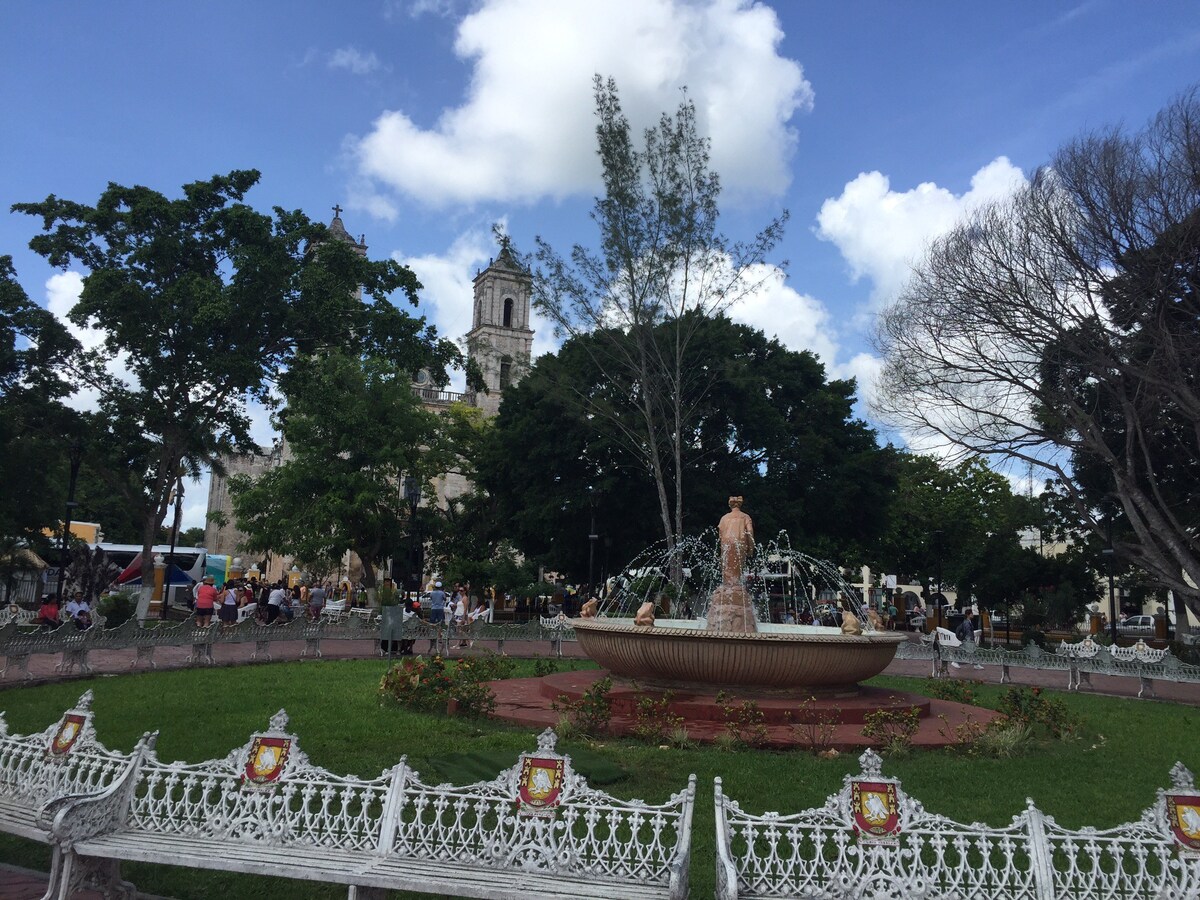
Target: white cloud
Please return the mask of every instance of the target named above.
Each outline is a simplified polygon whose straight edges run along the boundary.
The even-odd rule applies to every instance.
[[[596,0],[566,4],[555,0],[487,0],[459,23],[455,52],[474,67],[464,103],[444,111],[432,128],[424,128],[402,110],[384,111],[354,149],[360,173],[380,186],[433,205],[490,200],[527,201],[595,190],[599,173],[594,147],[592,75],[615,76],[626,113],[638,131],[678,105],[680,87],[687,86],[697,108],[701,128],[712,137],[712,165],[735,194],[778,195],[790,183],[789,160],[797,137],[788,124],[795,110],[811,107],[813,93],[798,64],[777,54],[782,34],[776,14],[768,7],[739,0],[686,3],[681,0]]]
[[[364,52],[353,46],[347,46],[335,50],[330,53],[326,65],[331,69],[344,69],[356,75],[364,75],[369,74],[382,68],[382,64],[374,52]]]
[[[896,296],[910,275],[911,268],[931,241],[951,228],[964,213],[986,202],[1006,196],[1024,182],[1024,175],[1005,157],[999,156],[972,176],[970,189],[959,196],[929,181],[905,192],[892,190],[888,177],[877,171],[861,174],[847,184],[839,197],[825,200],[818,215],[817,236],[835,244],[848,264],[854,280],[869,278],[873,284],[872,301],[879,306]]]
[[[91,327],[79,327],[66,317],[78,301],[83,287],[83,275],[72,270],[51,275],[45,283],[46,299],[46,308],[60,320],[81,345],[84,351],[94,350],[101,347],[105,338],[104,330]],[[73,394],[64,401],[69,407],[82,411],[94,410],[98,406],[99,393],[95,388],[79,385]],[[128,384],[134,384],[134,378],[127,365],[128,355],[122,351],[109,361],[106,368],[110,374]]]

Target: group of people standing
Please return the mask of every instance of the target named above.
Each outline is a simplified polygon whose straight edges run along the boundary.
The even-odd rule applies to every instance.
[[[194,588],[192,601],[197,627],[209,627],[214,613],[225,626],[236,625],[244,607],[255,605],[255,618],[262,624],[271,624],[281,619],[291,621],[299,609],[312,620],[319,618],[332,590],[328,585],[318,584],[311,586],[302,583],[289,588],[283,581],[260,582],[255,579],[233,579],[218,586],[213,575],[206,575]]]

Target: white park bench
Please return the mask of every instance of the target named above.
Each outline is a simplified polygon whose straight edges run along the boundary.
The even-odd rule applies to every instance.
[[[924,643],[932,645],[936,648],[950,648],[955,649],[963,647],[963,643],[953,631],[941,627],[937,627],[930,632],[922,636],[920,640]],[[932,661],[931,677],[935,678],[946,677],[948,672],[949,659],[943,657],[939,654],[935,654]],[[977,628],[974,632],[975,638],[974,645],[978,646],[983,632]]]
[[[287,715],[280,710],[268,729],[222,759],[197,764],[160,762],[152,751],[143,753],[132,779],[100,795],[61,802],[54,810],[52,832],[65,854],[47,895],[65,900],[76,890],[92,886],[108,892],[120,889],[120,860],[240,872],[346,885],[350,900],[380,897],[394,889],[485,898],[686,898],[694,783],[661,805],[620,800],[592,788],[572,769],[569,757],[554,752],[555,736],[547,729],[537,747],[494,780],[461,787],[423,784],[405,760],[371,780],[336,775],[311,764],[287,729]]]
[[[1180,829],[1180,815],[1198,817],[1193,774],[1178,762],[1171,772],[1172,784],[1137,821],[1106,829],[1064,829],[1029,802],[1009,825],[965,824],[926,811],[920,803],[906,795],[898,780],[882,776],[881,758],[870,749],[860,757],[861,773],[845,776],[843,788],[819,807],[792,814],[772,812],[752,816],[722,793],[721,780],[716,778],[717,900],[812,897],[877,899],[919,897],[925,900],[1065,900],[1200,897],[1200,856],[1190,844],[1198,843]]]
[[[132,754],[108,750],[96,738],[93,727],[92,694],[90,689],[54,724],[42,732],[24,736],[8,733],[7,724],[0,713],[0,831],[44,843],[52,843],[49,824],[40,814],[47,805],[63,797],[99,794],[132,770],[143,749],[153,743],[153,736],[146,736]],[[53,863],[56,872],[61,858],[56,852]]]
[[[1101,645],[1089,636],[1076,643],[1062,642],[1056,649],[1056,655],[1067,658],[1069,666],[1068,690],[1079,690],[1084,683],[1091,688],[1090,674],[1094,672],[1119,675],[1136,674],[1139,679],[1139,699],[1148,693],[1151,697],[1155,696],[1152,676],[1168,656],[1168,650],[1151,648],[1140,638],[1134,645],[1127,647]]]

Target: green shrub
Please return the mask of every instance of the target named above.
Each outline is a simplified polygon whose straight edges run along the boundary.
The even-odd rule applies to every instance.
[[[376,593],[376,597],[380,607],[389,607],[398,605],[402,602],[400,592],[393,586],[385,585],[378,588]]]
[[[114,628],[133,618],[136,614],[138,598],[136,593],[124,591],[102,597],[96,607],[97,614],[105,618],[105,628]]]
[[[451,710],[452,702],[458,715],[484,716],[495,710],[495,698],[487,684],[493,677],[497,668],[484,659],[464,659],[452,667],[439,655],[427,660],[421,657],[406,659],[385,673],[381,681],[379,691],[384,700],[414,710],[429,712]]]
[[[638,698],[635,709],[635,719],[633,727],[633,734],[640,739],[649,743],[660,744],[666,740],[668,733],[683,726],[683,718],[671,714],[669,709],[673,694],[668,692],[657,699],[649,695],[643,695]]]
[[[721,690],[717,695],[716,702],[722,713],[726,732],[733,738],[737,745],[748,747],[761,747],[767,743],[768,735],[764,715],[756,702],[751,700],[743,700],[740,704],[734,703],[730,695]]]
[[[968,681],[956,679],[926,679],[922,687],[922,692],[933,698],[969,705],[975,705],[977,701],[975,690],[982,682],[976,681]]]
[[[920,725],[918,709],[911,707],[906,709],[894,710],[881,709],[865,715],[862,733],[865,737],[879,742],[882,750],[887,755],[898,756],[907,754],[912,749],[912,740]]]
[[[974,743],[974,749],[982,756],[1000,759],[1006,759],[1021,755],[1028,749],[1032,738],[1031,728],[1021,724],[998,718],[979,734]]]
[[[1077,736],[1082,725],[1081,719],[1070,712],[1064,700],[1044,696],[1041,688],[1035,687],[1029,689],[1012,687],[1000,698],[999,711],[1012,723],[1032,729],[1041,727],[1054,739],[1067,740]]]
[[[564,696],[553,702],[552,709],[568,719],[576,733],[589,737],[596,737],[604,734],[608,731],[611,718],[611,699],[612,679],[608,675],[596,681],[577,701],[571,701]]]

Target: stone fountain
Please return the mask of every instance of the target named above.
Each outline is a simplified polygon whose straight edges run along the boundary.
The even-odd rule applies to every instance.
[[[746,583],[746,562],[754,550],[753,520],[741,510],[742,497],[730,497],[730,511],[719,522],[721,582],[710,594],[706,619],[654,619],[644,606],[637,618],[582,617],[572,620],[581,649],[616,678],[645,687],[675,690],[730,690],[742,695],[783,696],[805,694],[849,696],[859,692],[859,682],[882,672],[894,657],[898,645],[906,639],[903,634],[873,630],[858,604],[843,599],[843,626],[787,625],[759,622]]]

